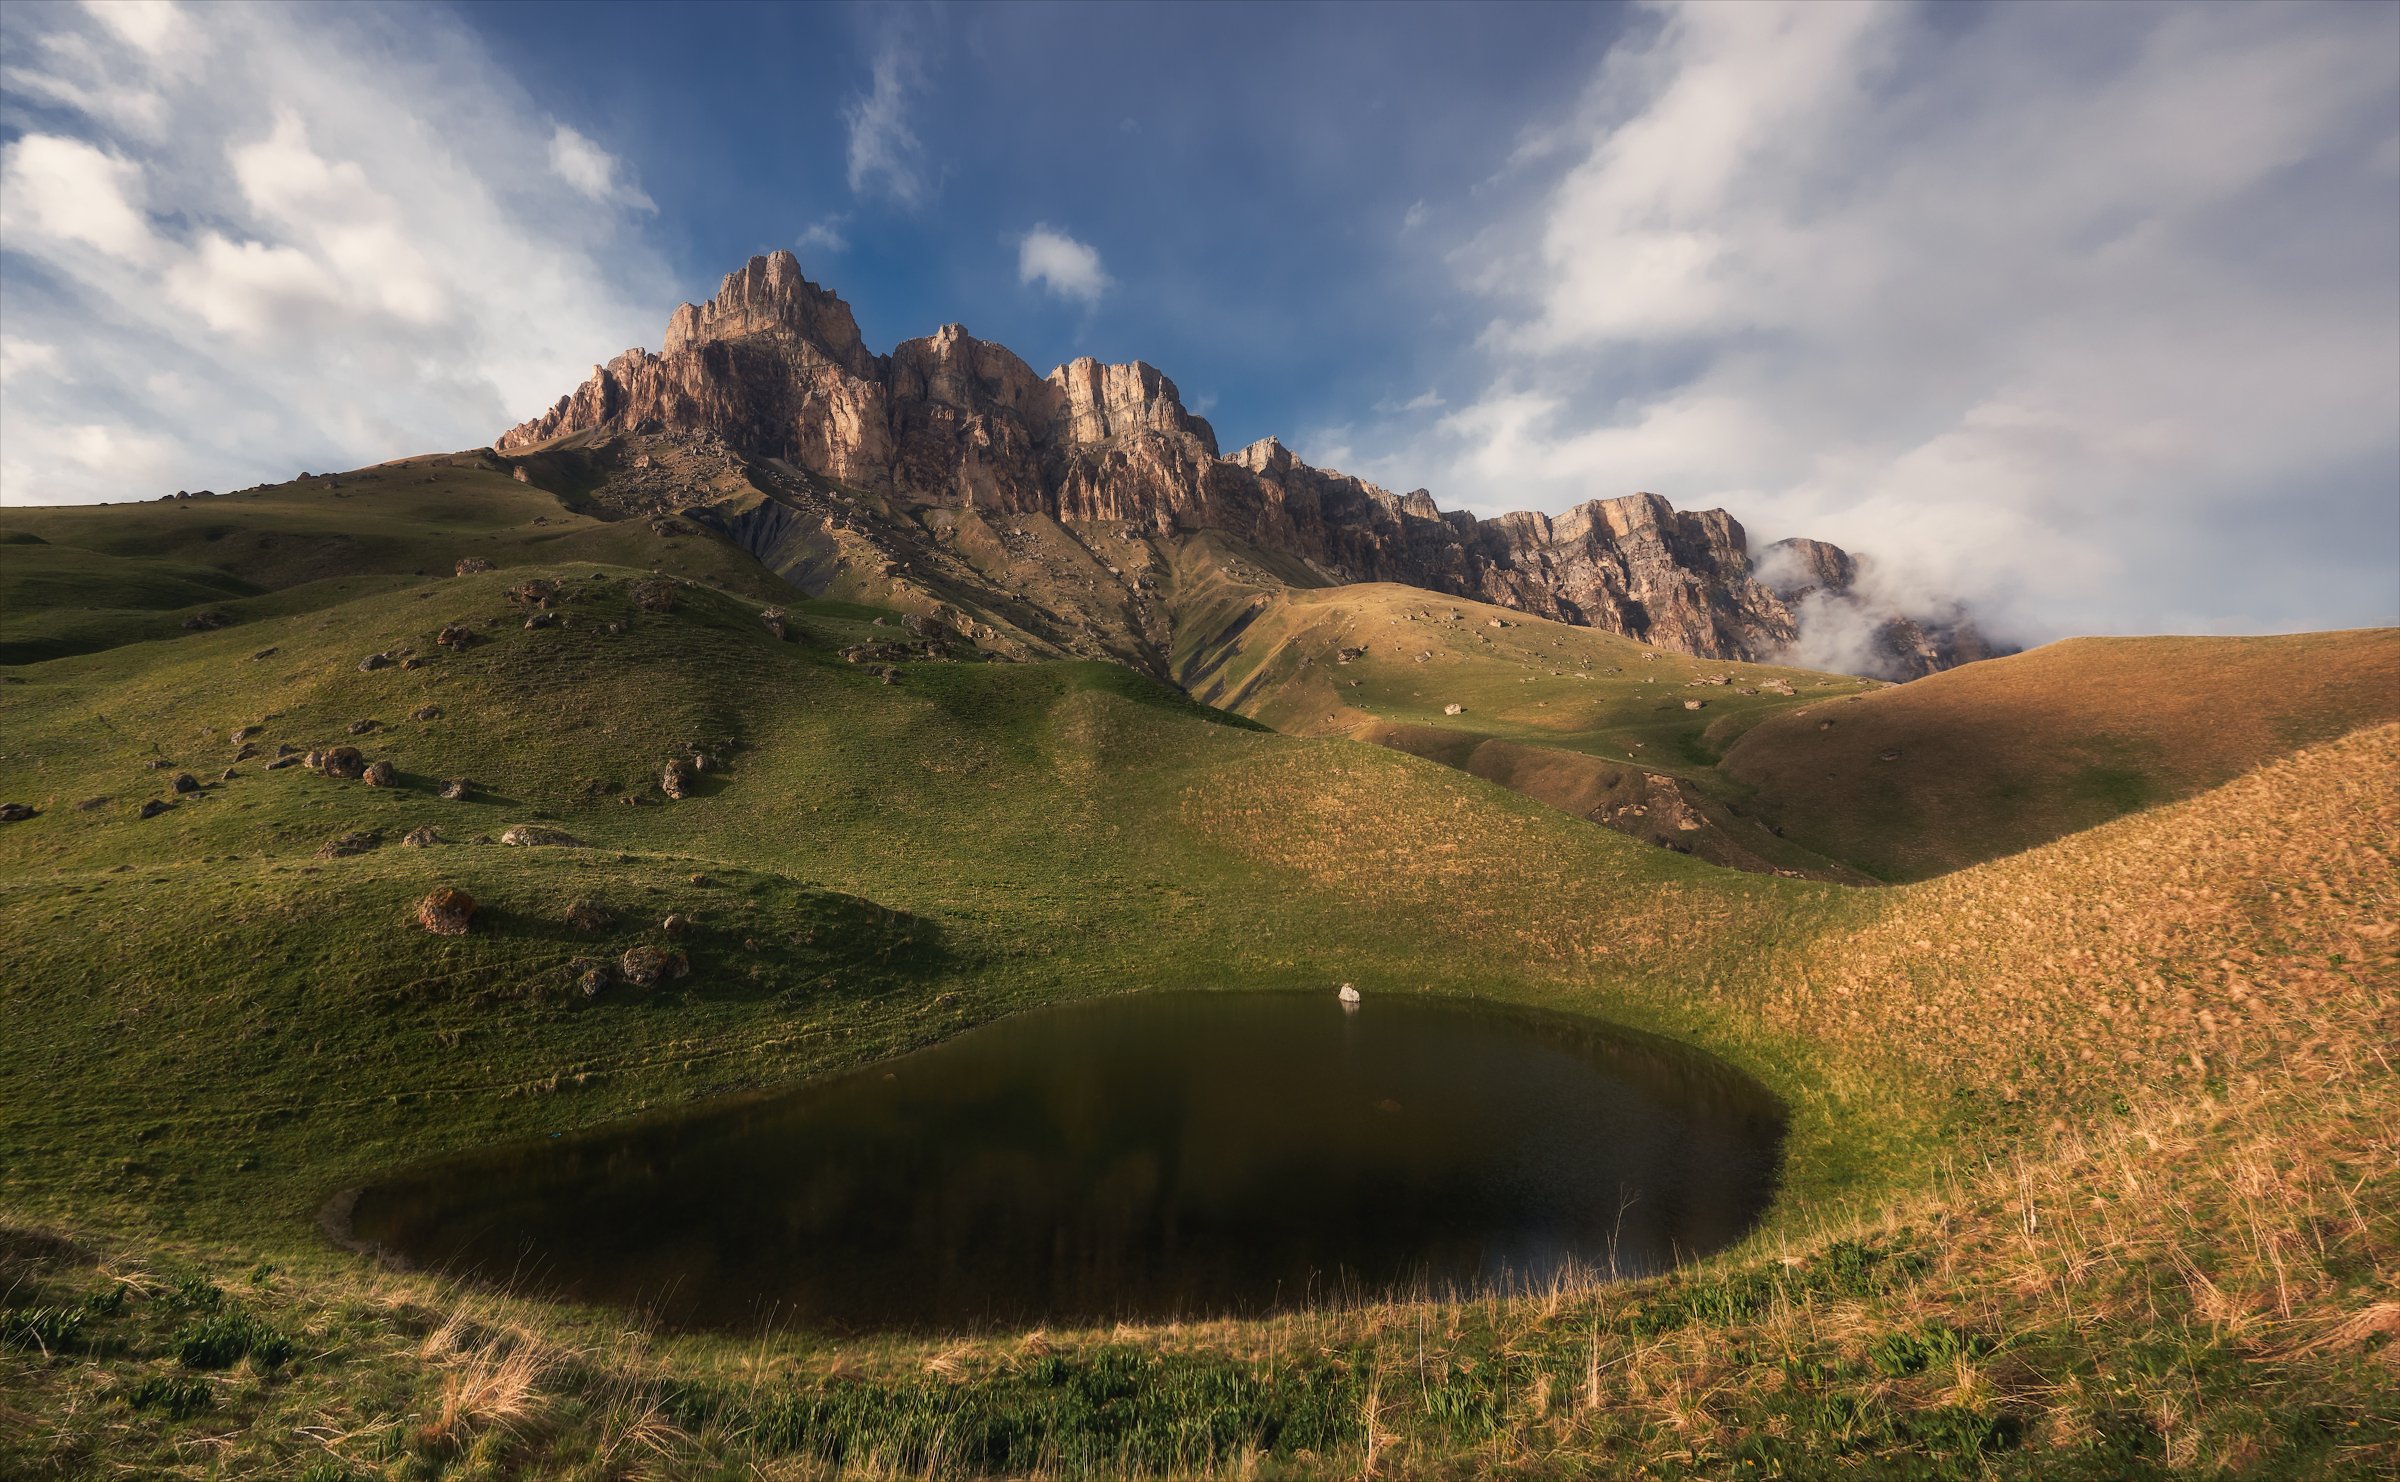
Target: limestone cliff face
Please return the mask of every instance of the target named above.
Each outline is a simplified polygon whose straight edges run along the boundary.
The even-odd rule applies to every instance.
[[[1654,493],[1595,500],[1554,516],[1525,512],[1485,519],[1440,510],[1426,490],[1399,496],[1360,479],[1309,466],[1272,438],[1221,457],[1212,427],[1183,407],[1175,383],[1151,366],[1078,359],[1042,377],[1016,355],[953,324],[877,357],[865,348],[850,309],[779,251],[728,276],[714,299],[675,310],[661,351],[627,350],[542,416],[505,433],[494,446],[518,455],[570,440],[633,435],[716,439],[750,459],[780,460],[818,478],[913,508],[1110,523],[1159,541],[1211,530],[1303,563],[1325,581],[1388,580],[1478,599],[1708,657],[1773,660],[1791,648],[1809,603],[1862,603],[1855,560],[1815,540],[1776,543],[1755,570],[1743,528],[1724,511],[1679,511]],[[1963,615],[1913,621],[1893,612],[1878,619],[1873,666],[1895,678],[1932,672],[1986,652]]]

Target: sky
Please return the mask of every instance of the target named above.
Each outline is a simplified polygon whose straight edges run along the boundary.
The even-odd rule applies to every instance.
[[[146,498],[482,443],[541,409],[753,254],[783,247],[850,302],[875,349],[958,321],[1044,369],[1080,354],[1157,364],[1230,448],[1273,434],[1311,461],[1487,514],[1643,491],[1735,513],[1758,541],[1806,533],[1867,554],[1894,599],[1959,598],[2016,642],[2080,632],[2259,632],[2400,622],[2400,6],[2384,4],[838,6],[35,4],[0,7],[0,503]]]

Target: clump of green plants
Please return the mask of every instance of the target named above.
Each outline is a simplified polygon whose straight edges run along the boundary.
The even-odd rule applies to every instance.
[[[297,1349],[290,1338],[245,1311],[214,1311],[186,1325],[173,1336],[171,1346],[179,1362],[190,1369],[213,1370],[229,1368],[247,1358],[256,1369],[272,1371],[290,1360]]]
[[[154,1375],[145,1378],[124,1392],[125,1403],[135,1411],[161,1411],[171,1420],[180,1421],[209,1408],[213,1402],[212,1391],[206,1381],[189,1377]]]

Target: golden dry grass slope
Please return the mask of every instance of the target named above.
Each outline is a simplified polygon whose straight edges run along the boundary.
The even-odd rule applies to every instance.
[[[1752,728],[1728,748],[1722,769],[1795,839],[1886,879],[1916,879],[2037,845],[2136,809],[2188,797],[2293,749],[2400,716],[2400,629],[2253,637],[2080,638],[1829,704],[1795,708]]]

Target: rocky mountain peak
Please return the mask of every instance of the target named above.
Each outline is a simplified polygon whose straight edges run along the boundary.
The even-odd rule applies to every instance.
[[[1786,601],[1796,600],[1815,590],[1846,594],[1856,583],[1859,573],[1857,561],[1848,552],[1825,542],[1804,538],[1790,538],[1771,543],[1761,550],[1753,568],[1758,579]]]
[[[1226,460],[1255,473],[1267,473],[1278,472],[1289,467],[1296,461],[1294,455],[1275,437],[1271,435],[1260,439],[1232,453]]]
[[[703,305],[682,304],[670,318],[661,353],[668,356],[703,344],[780,331],[795,335],[823,351],[828,358],[862,376],[872,374],[874,358],[866,349],[850,308],[840,297],[806,279],[795,256],[779,249],[767,255],[752,257],[743,268],[725,277],[718,294]]]
[[[1062,394],[1061,431],[1067,441],[1080,444],[1097,443],[1138,431],[1186,434],[1198,438],[1212,458],[1218,451],[1213,427],[1184,408],[1174,382],[1148,363],[1104,364],[1091,357],[1081,357],[1055,369],[1047,379]]]
[[[892,352],[884,379],[890,396],[897,401],[925,400],[971,415],[1005,408],[1037,427],[1046,425],[1057,416],[1058,398],[1054,390],[1027,363],[1003,346],[974,338],[962,325],[950,323],[931,336],[902,342]]]
[[[843,500],[865,491],[946,529],[960,529],[961,511],[1117,526],[1116,539],[1174,541],[1196,531],[1214,531],[1330,581],[1391,581],[1506,606],[1707,657],[1769,660],[1793,651],[1801,622],[1832,589],[1882,637],[1862,662],[1893,678],[1924,673],[1985,651],[1962,616],[1915,623],[1849,594],[1856,563],[1822,542],[1780,542],[1755,572],[1742,526],[1723,510],[1681,511],[1653,492],[1590,500],[1558,515],[1445,513],[1422,488],[1405,495],[1303,461],[1272,436],[1222,457],[1211,425],[1186,409],[1174,382],[1151,364],[1077,358],[1040,377],[1016,354],[951,323],[880,358],[866,349],[849,308],[781,251],[752,259],[705,304],[676,309],[661,353],[627,352],[541,416],[502,435],[495,447],[511,454],[622,438],[688,440],[830,482]],[[1153,590],[1125,561],[1098,564],[1111,583],[1123,581],[1137,661],[1162,661]],[[962,586],[950,600],[1031,613],[1004,579],[979,598]],[[1048,641],[1079,653],[1097,631],[1089,618],[1060,618]],[[811,554],[791,569],[804,586],[832,570]],[[1788,567],[1799,574],[1787,596],[1763,576]],[[875,564],[899,571],[932,551]],[[651,477],[641,497],[652,504],[666,491]],[[789,531],[780,517],[744,529]],[[695,487],[692,506],[716,496]]]

